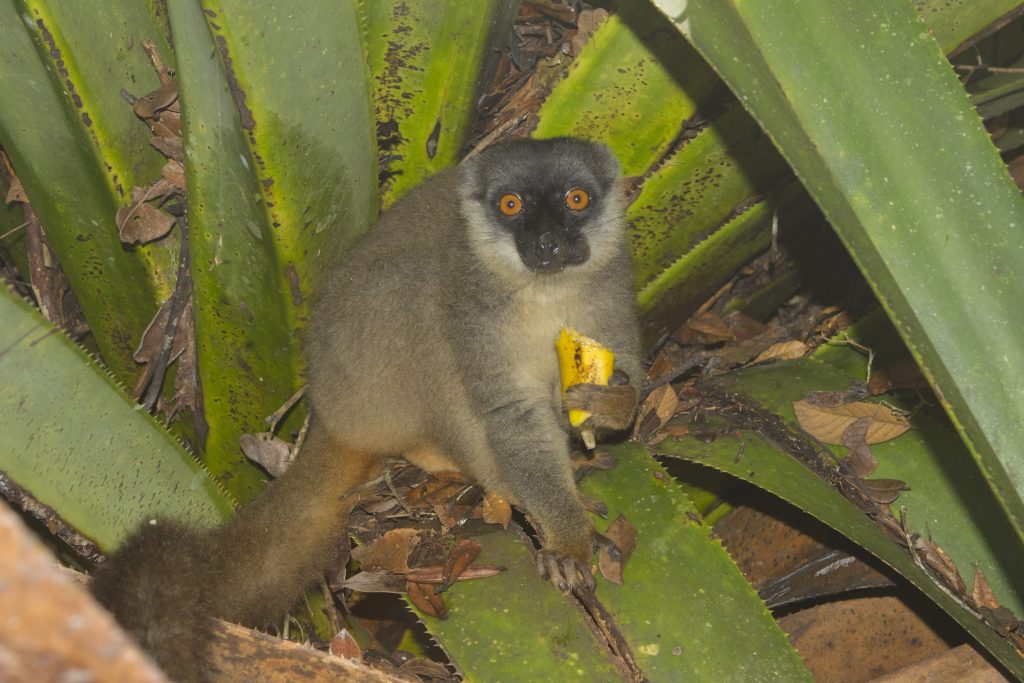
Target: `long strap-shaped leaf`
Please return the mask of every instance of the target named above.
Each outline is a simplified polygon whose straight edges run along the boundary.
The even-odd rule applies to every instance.
[[[1024,272],[1024,204],[936,42],[908,3],[897,0],[774,0],[755,3],[719,0],[654,0],[659,7],[715,67],[768,132],[838,231],[929,377],[1019,532],[1024,536],[1024,455],[1018,446],[1024,439],[1024,356],[1019,355],[1019,321],[1024,319],[1024,299],[1019,272]]]
[[[0,374],[5,388],[0,393],[0,476],[6,475],[39,501],[54,508],[64,520],[108,551],[143,520],[155,515],[170,514],[190,523],[213,525],[229,517],[233,503],[201,467],[163,428],[116,387],[110,375],[26,304],[0,286]]]

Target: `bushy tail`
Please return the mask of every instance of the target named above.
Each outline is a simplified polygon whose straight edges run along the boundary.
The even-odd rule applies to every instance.
[[[203,649],[209,641],[210,618],[215,617],[255,626],[269,625],[287,612],[338,554],[354,497],[347,494],[375,474],[375,458],[346,449],[313,422],[301,454],[286,473],[232,520],[217,529],[197,531],[175,523],[162,522],[142,528],[93,574],[92,591],[173,680],[187,683],[204,681]]]

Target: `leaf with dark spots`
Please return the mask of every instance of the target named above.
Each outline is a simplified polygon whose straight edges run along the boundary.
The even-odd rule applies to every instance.
[[[359,562],[362,569],[380,569],[397,574],[402,574],[409,571],[408,561],[410,553],[420,541],[419,530],[407,528],[391,529],[368,546],[361,546],[353,549],[351,554],[353,559]]]
[[[598,559],[599,570],[604,577],[615,584],[623,585],[623,572],[626,564],[637,543],[638,533],[634,525],[629,522],[621,513],[603,535],[615,544],[621,555],[619,559],[613,559],[605,546],[600,547]]]
[[[428,615],[444,620],[447,616],[447,610],[442,597],[435,590],[433,586],[414,582],[407,582],[407,593],[409,598],[416,608]]]
[[[339,657],[355,661],[362,661],[362,650],[358,643],[347,629],[341,629],[332,639],[329,648],[330,654]]]
[[[865,477],[871,474],[877,467],[877,461],[870,452],[866,439],[868,431],[873,421],[871,417],[862,417],[853,422],[844,432],[841,438],[842,445],[849,449],[849,454],[845,461],[850,470],[860,477]]]
[[[280,477],[287,469],[290,464],[291,445],[283,441],[270,432],[264,432],[253,434],[245,434],[240,437],[239,444],[245,456],[250,460],[258,464],[273,477]]]

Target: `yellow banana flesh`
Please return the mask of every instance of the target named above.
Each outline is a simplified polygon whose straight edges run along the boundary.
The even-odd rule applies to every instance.
[[[563,328],[556,341],[562,390],[564,394],[570,386],[580,383],[607,385],[614,368],[614,353],[609,349],[595,340],[585,336],[570,328]],[[569,423],[575,428],[580,428],[590,416],[591,412],[580,410],[569,410]],[[596,444],[593,430],[581,429],[580,433],[587,448],[592,449]]]

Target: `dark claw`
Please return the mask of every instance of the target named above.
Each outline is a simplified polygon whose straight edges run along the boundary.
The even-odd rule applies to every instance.
[[[590,512],[599,516],[603,519],[607,519],[609,512],[607,505],[599,500],[585,496],[580,493],[580,497],[583,502],[585,508]]]
[[[628,385],[630,381],[628,374],[624,371],[620,369],[615,369],[607,382],[609,386],[619,386]]]
[[[589,566],[581,566],[578,561],[571,557],[558,554],[551,551],[541,550],[537,556],[538,569],[541,577],[548,580],[563,592],[580,589],[593,590],[594,586],[594,579],[589,570]]]

